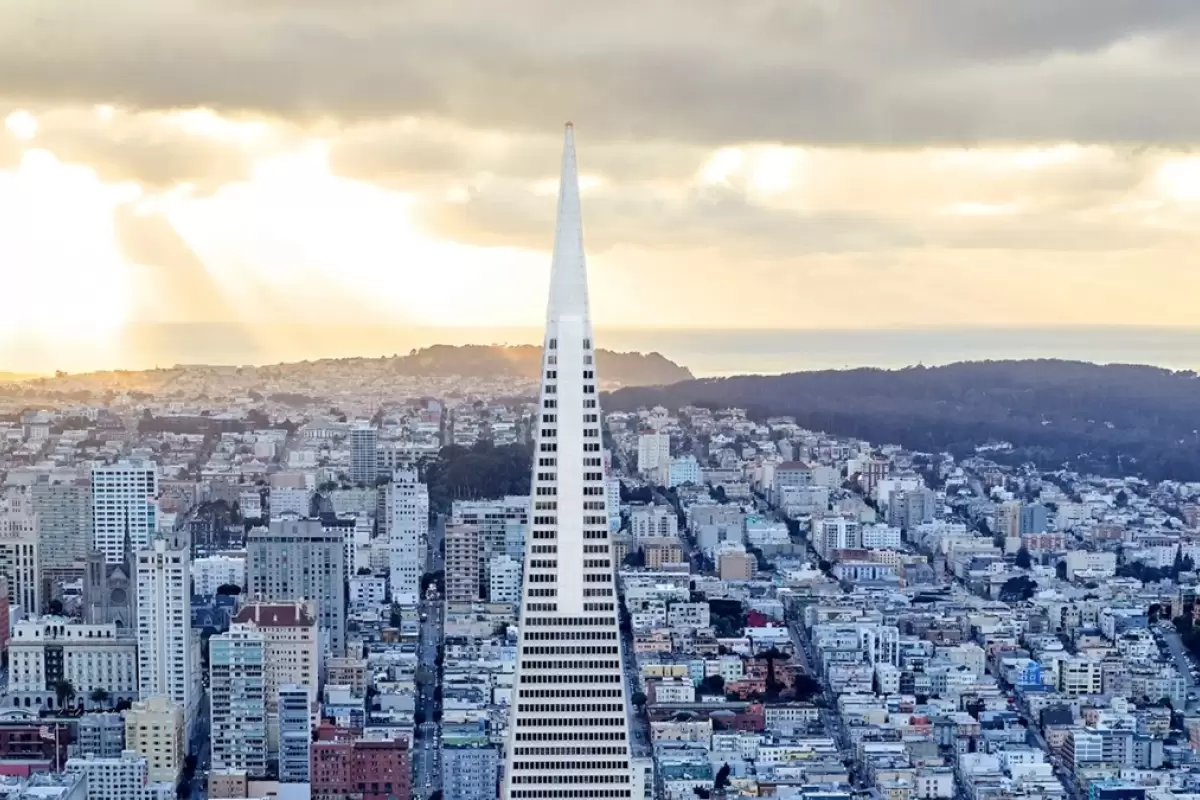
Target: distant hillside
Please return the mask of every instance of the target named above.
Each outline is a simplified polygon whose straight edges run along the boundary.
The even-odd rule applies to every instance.
[[[971,362],[932,368],[916,367],[899,370],[859,369],[687,381],[660,388],[633,388],[612,392],[604,406],[610,410],[629,410],[659,404],[672,408],[691,404],[712,407],[742,406],[758,417],[789,414],[806,427],[924,451],[949,451],[960,457],[989,442],[1009,442],[1013,451],[990,456],[1016,463],[1031,461],[1048,470],[1064,467],[1110,475],[1135,474],[1150,479],[1200,480],[1200,382],[1195,373],[1126,365],[1098,365],[1073,361],[1032,360]]]
[[[540,371],[541,346],[434,345],[398,357],[330,359],[233,368],[202,365],[183,365],[162,369],[138,371],[107,371],[59,375],[17,383],[0,378],[0,395],[30,396],[39,392],[70,394],[83,401],[90,394],[114,391],[136,391],[150,395],[178,390],[181,386],[219,379],[226,388],[237,384],[246,390],[256,390],[266,382],[283,392],[290,383],[301,388],[315,379],[335,377],[344,389],[353,389],[356,378],[372,384],[389,375],[398,377],[537,378]],[[598,373],[604,387],[657,385],[692,379],[692,372],[656,353],[598,351]]]
[[[409,355],[392,359],[397,373],[415,376],[441,376],[458,375],[480,377],[500,377],[507,376],[536,378],[540,371],[542,348],[538,346],[492,346],[474,345],[462,346],[436,345],[415,351]],[[629,386],[663,385],[693,379],[690,370],[675,363],[656,352],[645,354],[634,352],[620,353],[602,349],[597,352],[597,370],[602,381]]]

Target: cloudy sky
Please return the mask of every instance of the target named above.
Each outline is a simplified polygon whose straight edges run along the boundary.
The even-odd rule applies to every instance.
[[[1199,325],[1200,107],[1200,3],[1188,0],[616,0],[10,0],[0,5],[0,209],[0,368],[79,368],[117,363],[129,325],[178,322],[239,323],[248,330],[291,322],[498,328],[537,326],[543,313],[562,122],[576,123],[595,318],[608,328],[855,328],[947,326]]]

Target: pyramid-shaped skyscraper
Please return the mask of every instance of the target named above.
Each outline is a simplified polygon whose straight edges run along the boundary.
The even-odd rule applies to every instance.
[[[524,560],[524,582],[520,614],[520,635],[504,775],[503,800],[534,798],[630,798],[631,786],[628,698],[623,674],[618,605],[607,512],[595,351],[590,317],[573,128],[569,122],[566,129],[546,325],[531,490],[533,507]]]

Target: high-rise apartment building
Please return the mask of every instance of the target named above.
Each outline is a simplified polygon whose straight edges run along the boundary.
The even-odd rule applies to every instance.
[[[523,800],[527,798],[628,796],[632,777],[628,715],[605,489],[594,343],[590,316],[572,126],[567,124],[544,345],[532,482],[532,522],[526,548],[519,644],[504,773],[503,800]]]
[[[158,528],[158,472],[156,464],[148,460],[133,459],[95,468],[92,473],[92,526],[94,546],[105,554],[108,563],[121,563],[124,559],[126,538],[134,551],[148,550]]]
[[[39,614],[42,610],[39,534],[39,517],[27,511],[0,511],[0,579],[7,582],[7,594],[10,605],[19,605],[25,614]]]
[[[233,624],[227,633],[212,636],[209,641],[210,677],[211,755],[213,770],[227,769],[244,770],[251,776],[265,776],[267,768],[266,677],[266,647],[264,635],[247,626]]]
[[[253,528],[247,535],[248,599],[257,602],[286,602],[298,600],[315,601],[318,624],[322,635],[322,650],[326,655],[341,656],[345,654],[345,629],[346,617],[344,571],[344,544],[342,535],[336,531],[326,532],[319,521],[288,516],[271,521],[269,527]]]
[[[664,505],[638,507],[632,510],[630,528],[634,539],[655,538],[672,538],[678,536],[678,517],[673,507]]]
[[[473,525],[451,523],[446,525],[444,538],[445,550],[444,572],[445,578],[446,601],[452,603],[468,603],[480,600],[480,538],[479,529]]]
[[[522,561],[524,554],[524,544],[529,524],[530,496],[508,496],[494,500],[470,501],[455,501],[452,507],[451,522],[455,524],[472,525],[478,528],[480,537],[480,564],[487,564],[493,556],[503,553]]]
[[[167,782],[173,785],[177,783],[185,765],[187,738],[183,709],[162,695],[134,703],[125,713],[124,726],[126,748],[137,752],[147,760],[150,782]]]
[[[374,487],[378,467],[377,444],[377,431],[372,425],[360,424],[351,428],[349,433],[350,455],[350,466],[348,476],[353,483],[360,483],[369,488]]]
[[[29,488],[31,509],[39,518],[39,544],[41,564],[44,571],[76,568],[86,560],[89,551],[93,545],[91,484],[89,480],[79,479],[56,483],[44,477]]]
[[[308,692],[309,701],[315,700],[318,691],[320,647],[315,603],[311,601],[294,601],[283,603],[250,603],[240,609],[231,621],[244,629],[262,634],[265,648],[265,706],[268,718],[268,752],[274,754],[280,751],[282,723],[277,714],[279,703],[279,693],[282,686],[301,686]]]
[[[462,741],[446,740],[442,749],[444,800],[493,800],[497,794],[497,781],[499,762],[497,749],[489,743],[472,740]]]
[[[416,469],[396,469],[388,489],[390,527],[388,544],[389,552],[389,578],[392,603],[416,604],[419,599],[421,578],[424,571],[425,553],[429,530],[429,498],[427,486],[420,479]]]
[[[301,685],[287,684],[278,687],[275,709],[279,727],[278,750],[278,774],[280,782],[307,783],[310,775],[311,737],[310,707],[311,703],[310,688]]]
[[[639,473],[653,480],[658,481],[662,475],[669,477],[670,461],[670,437],[668,433],[656,431],[648,431],[640,434],[638,438],[638,457],[637,466]]]
[[[151,549],[138,552],[136,558],[138,673],[140,699],[145,700],[162,694],[183,710],[186,729],[190,732],[198,696],[196,658],[198,654],[191,631],[191,601],[189,567],[190,553],[188,547],[159,538],[154,541]]]

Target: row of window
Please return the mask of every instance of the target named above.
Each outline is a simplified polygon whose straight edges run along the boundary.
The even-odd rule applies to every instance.
[[[569,770],[629,770],[629,762],[512,762],[512,770],[555,770],[561,772],[565,772]]]
[[[525,630],[522,635],[525,641],[538,640],[552,640],[556,641],[571,640],[617,640],[617,631],[594,630],[584,631],[577,630],[555,631],[537,631]]]
[[[631,798],[631,790],[627,788],[623,789],[567,789],[513,789],[510,793],[511,800],[549,800],[553,798]]]
[[[626,735],[624,731],[607,732],[598,731],[593,733],[583,732],[558,732],[554,733],[520,732],[516,733],[516,741],[554,741],[558,742],[567,741],[584,741],[589,743],[599,741],[625,741]]]
[[[606,669],[615,670],[620,668],[620,661],[521,661],[521,670],[568,670],[572,669],[589,670],[602,670]]]
[[[620,698],[621,692],[620,688],[608,689],[579,688],[575,689],[519,689],[519,696],[523,698],[532,699],[559,698],[591,698],[595,697]]]
[[[552,756],[607,755],[626,755],[626,747],[568,746],[564,747],[520,747],[514,748],[514,755],[521,756]]]
[[[523,674],[520,679],[520,683],[524,684],[543,683],[551,683],[555,684],[570,683],[618,683],[622,680],[620,675],[612,674],[594,674],[584,675],[562,674],[541,675],[537,674]]]
[[[614,646],[550,646],[546,647],[536,646],[525,646],[522,651],[522,655],[618,655],[618,648]]]
[[[511,780],[515,784],[568,784],[572,783],[593,784],[599,783],[622,784],[630,783],[630,774],[607,775],[583,774],[581,775],[514,775]]]
[[[540,718],[517,715],[517,727],[582,727],[593,728],[598,726],[603,727],[614,727],[623,726],[627,723],[624,714],[619,717],[600,718],[558,717]],[[619,706],[617,708],[623,711],[623,707]]]
[[[600,617],[559,617],[541,618],[533,617],[523,621],[521,626],[528,627],[575,627],[598,626],[610,627],[614,623],[610,618]]]

